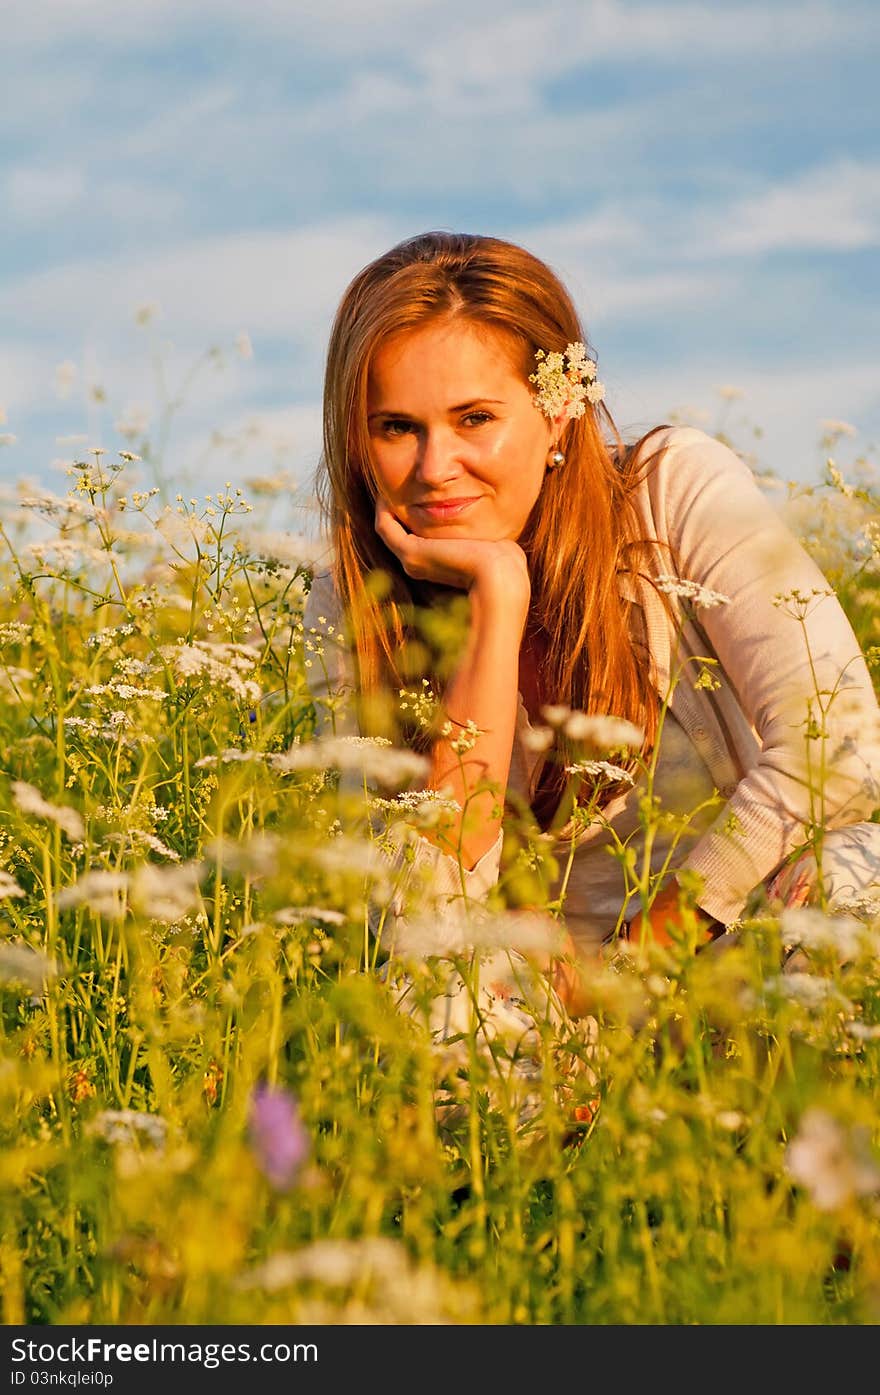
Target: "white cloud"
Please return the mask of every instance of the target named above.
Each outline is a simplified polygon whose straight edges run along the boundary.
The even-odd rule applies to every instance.
[[[21,164],[11,168],[0,184],[0,198],[7,213],[7,221],[25,224],[51,222],[61,217],[111,221],[117,230],[122,223],[134,224],[141,232],[157,223],[170,221],[184,209],[185,199],[182,192],[157,183],[151,185],[131,179],[90,175],[84,168],[71,165]]]
[[[857,361],[827,365],[817,376],[814,360],[789,362],[758,372],[731,361],[728,372],[715,372],[695,355],[672,371],[660,367],[636,370],[617,382],[605,372],[610,408],[620,429],[628,436],[637,436],[677,412],[693,424],[712,431],[722,426],[744,451],[755,450],[761,467],[774,469],[782,478],[804,482],[815,480],[824,457],[820,449],[823,418],[842,418],[855,424],[861,433],[852,446],[861,447],[880,426],[877,407],[876,371],[872,365]],[[728,380],[743,391],[742,399],[725,405],[718,390]],[[763,433],[757,439],[751,432],[755,426]]]
[[[781,250],[810,249],[848,251],[880,244],[880,163],[845,159],[830,165],[816,167],[733,205],[715,224],[715,232],[707,237],[707,248],[721,253],[750,255]]]
[[[388,220],[368,215],[356,215],[286,232],[249,232],[194,240],[146,255],[95,259],[64,265],[26,276],[0,294],[0,313],[8,323],[18,322],[28,334],[51,331],[59,342],[85,325],[87,338],[104,338],[130,321],[137,306],[154,301],[168,308],[167,329],[178,341],[205,344],[214,336],[248,330],[256,342],[259,333],[303,342],[324,334],[347,282],[367,261],[394,243],[397,234]]]

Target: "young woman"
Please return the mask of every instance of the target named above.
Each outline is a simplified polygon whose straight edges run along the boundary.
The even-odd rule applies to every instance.
[[[562,911],[572,946],[583,956],[617,932],[710,939],[736,922],[756,888],[792,899],[858,897],[880,880],[880,826],[868,820],[880,801],[880,724],[874,691],[854,633],[830,588],[733,451],[696,429],[661,427],[627,447],[616,432],[572,299],[549,267],[519,246],[492,237],[434,232],[408,239],[362,269],[342,297],[330,337],[324,395],[324,449],[317,482],[333,552],[332,566],[315,576],[304,616],[307,628],[350,621],[351,651],[309,669],[320,724],[331,725],[332,693],[348,685],[347,730],[381,731],[379,696],[419,686],[402,656],[413,653],[413,609],[467,596],[467,637],[450,671],[431,677],[442,719],[420,740],[430,759],[429,789],[450,793],[457,806],[442,831],[416,838],[416,861],[429,866],[448,897],[483,898],[499,878],[504,830],[518,809],[554,841],[561,872],[572,844]],[[643,865],[652,880],[650,897],[633,875]],[[645,820],[646,793],[660,819]]]

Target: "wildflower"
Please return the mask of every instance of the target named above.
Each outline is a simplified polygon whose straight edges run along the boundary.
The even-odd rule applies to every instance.
[[[372,1275],[383,1282],[405,1278],[411,1266],[407,1250],[399,1242],[383,1237],[365,1237],[358,1239],[320,1239],[298,1251],[278,1252],[239,1280],[238,1288],[258,1288],[270,1291],[306,1282],[320,1283],[332,1287],[346,1287]]]
[[[255,530],[244,534],[241,540],[241,549],[252,559],[274,566],[282,565],[292,568],[307,568],[322,560],[326,549],[318,540],[298,534],[270,531]]]
[[[131,834],[132,838],[139,843],[148,847],[159,855],[166,857],[173,862],[180,862],[180,854],[168,846],[160,839],[149,831],[140,829],[132,829]]]
[[[604,385],[596,379],[596,362],[588,357],[583,343],[575,342],[567,345],[564,353],[536,350],[537,369],[528,379],[538,387],[532,401],[549,418],[554,419],[562,415],[567,421],[584,415],[586,401],[596,405],[605,395]]]
[[[249,1121],[249,1129],[252,1147],[259,1167],[272,1186],[279,1190],[287,1190],[292,1186],[309,1153],[310,1146],[308,1134],[302,1124],[296,1099],[287,1089],[262,1083],[255,1088],[251,1097]]]
[[[61,889],[56,896],[57,909],[66,909],[72,906],[85,905],[95,914],[112,919],[122,919],[126,912],[126,893],[129,879],[126,873],[93,868],[75,882]]]
[[[416,915],[398,922],[394,930],[393,948],[398,957],[420,962],[432,958],[451,958],[468,955],[473,952],[490,953],[499,950],[522,954],[559,954],[562,941],[559,923],[548,915],[529,911],[490,912],[484,906],[474,905],[458,914],[444,919],[442,924],[435,915]]]
[[[165,645],[159,652],[172,666],[177,676],[182,679],[197,679],[209,685],[215,684],[226,688],[244,704],[251,706],[260,701],[263,692],[260,684],[251,677],[259,658],[258,652],[247,645],[196,640],[191,644]]]
[[[734,1132],[742,1127],[747,1121],[745,1116],[739,1110],[721,1110],[715,1116],[715,1121],[720,1128],[730,1132]]]
[[[223,1069],[216,1060],[211,1060],[204,1074],[202,1091],[208,1103],[212,1105],[217,1101],[219,1087],[222,1082],[224,1075]]]
[[[21,622],[8,622],[0,625],[0,645],[9,645],[26,644],[30,642],[32,636],[31,627]]]
[[[856,959],[861,952],[869,950],[876,954],[880,951],[880,944],[863,925],[848,915],[827,915],[815,908],[805,907],[782,910],[780,918],[783,945],[787,948],[799,947],[808,950],[834,950],[841,963]]]
[[[55,373],[56,394],[61,398],[66,398],[70,392],[77,372],[76,364],[68,358],[56,366]]]
[[[822,419],[819,424],[827,435],[854,437],[858,434],[857,428],[847,421],[836,419]]]
[[[880,1024],[869,1024],[859,1020],[845,1023],[845,1029],[848,1034],[859,1041],[871,1041],[880,1039]]]
[[[44,954],[21,941],[5,941],[0,941],[0,984],[18,984],[31,989],[36,993],[43,992],[47,982],[57,976],[57,965]]]
[[[238,335],[235,342],[236,349],[241,358],[248,360],[253,358],[253,349],[250,336],[246,331],[242,331]]]
[[[718,388],[718,393],[721,398],[727,401],[731,401],[741,399],[745,396],[744,391],[739,387],[728,385],[723,385]]]
[[[450,737],[457,726],[460,730],[460,735],[454,739],[449,741],[450,748],[456,754],[461,756],[474,749],[477,741],[483,733],[470,717],[465,724],[457,723],[447,720],[440,729],[440,733],[445,739]]]
[[[344,925],[347,917],[339,911],[313,906],[303,906],[301,907],[285,907],[275,912],[273,918],[276,923],[282,925],[299,925],[305,920],[318,920],[330,925]]]
[[[75,1104],[95,1095],[97,1090],[91,1080],[88,1068],[77,1067],[71,1072],[68,1087],[71,1100]]]
[[[546,705],[541,708],[542,715],[551,727],[560,727],[571,713],[571,709],[565,705],[560,704],[558,705]]]
[[[15,781],[12,785],[13,798],[16,805],[23,813],[46,819],[59,826],[71,842],[82,838],[85,834],[85,826],[79,813],[70,807],[55,805],[45,800],[35,787],[23,781]]]
[[[729,598],[694,581],[667,574],[661,574],[654,579],[657,589],[666,594],[690,601],[695,606],[707,609],[729,603]]]
[[[336,768],[342,771],[357,772],[369,783],[373,782],[389,787],[404,784],[410,779],[427,776],[431,763],[423,756],[405,749],[393,748],[387,739],[346,736],[328,736],[307,743],[295,744],[286,752],[270,757],[270,763],[273,768],[284,774],[299,770]]]
[[[806,1188],[815,1206],[821,1211],[834,1211],[857,1196],[873,1194],[880,1190],[880,1169],[870,1151],[868,1130],[860,1126],[847,1126],[823,1109],[814,1106],[803,1115],[798,1133],[786,1150],[785,1167],[792,1179]]]
[[[199,884],[206,870],[202,864],[190,862],[163,867],[146,861],[138,867],[131,878],[129,896],[132,910],[150,919],[172,924],[182,919],[199,901]]]
[[[539,726],[537,727],[527,727],[522,730],[521,737],[523,745],[527,750],[538,753],[546,752],[553,745],[554,735],[550,727]]]
[[[89,1132],[95,1134],[111,1144],[131,1144],[144,1139],[156,1148],[163,1148],[167,1134],[167,1122],[159,1115],[128,1109],[121,1110],[106,1110],[99,1112],[89,1124]]]
[[[253,879],[261,879],[272,875],[278,868],[282,845],[278,836],[270,832],[263,831],[241,839],[219,838],[211,840],[205,845],[205,855],[229,871],[241,873]]]
[[[27,893],[20,887],[12,875],[4,869],[0,868],[0,899],[15,897],[22,897]]]
[[[771,977],[766,980],[766,988],[807,1008],[817,1008],[829,1002],[838,1002],[841,1008],[852,1006],[829,979],[798,970]]]
[[[628,720],[612,716],[591,714],[574,710],[563,720],[562,727],[565,734],[571,741],[586,744],[608,751],[624,747],[640,747],[644,741],[645,731]]]
[[[623,768],[612,763],[602,760],[588,760],[564,767],[568,775],[588,775],[596,777],[600,776],[612,782],[624,782],[634,784],[634,776]]]
[[[391,799],[374,798],[371,803],[373,808],[390,813],[406,813],[418,820],[423,826],[435,826],[447,814],[461,813],[461,806],[459,802],[443,793],[432,789],[422,789],[404,792]]]

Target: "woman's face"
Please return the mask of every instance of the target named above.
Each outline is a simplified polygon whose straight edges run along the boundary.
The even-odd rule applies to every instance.
[[[420,536],[460,536],[489,540],[518,539],[542,487],[548,450],[555,435],[552,423],[533,405],[531,386],[524,380],[514,358],[512,344],[502,333],[463,321],[445,320],[393,336],[375,353],[368,385],[368,425],[374,469],[381,493],[400,522]]]

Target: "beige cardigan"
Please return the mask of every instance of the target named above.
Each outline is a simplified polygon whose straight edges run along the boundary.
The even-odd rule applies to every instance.
[[[674,620],[650,583],[623,576],[620,592],[642,609],[659,699],[666,700],[700,754],[727,804],[681,865],[702,877],[701,907],[727,926],[739,917],[749,892],[768,877],[803,840],[809,823],[834,828],[866,820],[880,801],[880,713],[867,667],[852,629],[827,581],[757,486],[751,471],[732,450],[695,428],[669,428],[653,437],[650,448],[662,451],[635,494],[646,536],[670,546],[652,548],[654,576],[671,574],[727,596],[728,604],[696,609],[671,596]],[[320,727],[328,724],[327,696],[351,686],[351,667],[343,650],[334,645],[323,666],[313,663],[308,678]],[[436,889],[461,896],[462,869],[423,837],[413,839],[419,865],[432,873]],[[304,617],[306,627],[341,623],[330,571],[315,574]],[[472,869],[463,873],[467,897],[481,899],[499,878],[503,833]],[[792,617],[774,598],[795,593],[810,600],[804,621]],[[806,737],[807,714],[819,718],[819,694],[826,709],[823,736]],[[718,663],[710,669],[720,688],[695,687],[703,657]],[[511,767],[523,762],[518,724]],[[335,730],[355,730],[348,714]],[[825,765],[821,792],[816,791],[820,763]]]

